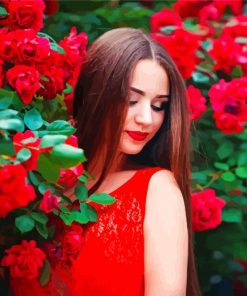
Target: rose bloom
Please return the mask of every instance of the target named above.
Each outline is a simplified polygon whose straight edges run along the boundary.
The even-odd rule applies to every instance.
[[[4,79],[3,64],[4,63],[0,58],[0,88],[2,88],[3,87]]]
[[[227,134],[234,133],[238,133],[242,131],[243,127],[242,122],[246,122],[247,120],[246,91],[247,93],[247,79],[243,77],[243,78],[232,79],[230,82],[227,82],[222,79],[216,84],[211,87],[209,91],[209,96],[212,107],[214,111],[213,117],[216,121],[216,125],[222,132]]]
[[[173,6],[174,11],[178,14],[183,18],[192,17],[198,17],[199,12],[201,8],[208,4],[212,2],[212,0],[189,0],[191,1],[185,0],[179,0],[175,2]]]
[[[9,37],[15,52],[15,57],[14,61],[16,64],[20,64],[33,65],[37,63],[45,62],[48,58],[50,54],[50,41],[45,38],[40,37],[36,35],[36,32],[32,29],[27,29],[23,30],[16,30],[9,33]]]
[[[225,73],[230,74],[233,69],[236,65],[241,64],[241,59],[243,59],[244,55],[243,49],[241,45],[234,40],[233,38],[228,35],[224,35],[214,40],[212,45],[212,49],[209,51],[209,55],[213,58],[215,63],[214,68],[216,70],[223,70]],[[246,63],[247,65],[247,61],[246,59]],[[245,63],[244,60],[243,63]]]
[[[0,210],[0,218],[4,218],[10,212],[17,208],[27,206],[29,202],[35,199],[36,195],[33,187],[26,183],[26,178],[27,174],[24,168],[20,164],[16,165],[8,164],[10,165],[4,165],[0,170],[0,205],[1,203]]]
[[[174,30],[172,34],[166,36],[161,34],[157,34],[151,33],[150,37],[160,43],[168,52],[171,56],[175,62],[183,78],[188,79],[190,78],[194,70],[196,65],[199,61],[196,55],[196,51],[199,47],[199,37],[181,28],[177,28],[179,29]]]
[[[47,189],[44,193],[43,198],[41,202],[39,207],[43,212],[47,213],[47,214],[52,212],[54,208],[55,209],[58,208],[59,203],[61,199],[61,198],[54,194],[51,194],[51,190],[49,189]]]
[[[159,32],[162,27],[171,26],[178,26],[178,27],[182,26],[182,21],[180,17],[175,13],[169,9],[167,9],[165,8],[160,11],[153,14],[150,19],[151,32],[155,33],[158,32]]]
[[[39,73],[34,67],[22,65],[16,65],[8,70],[7,73],[7,78],[10,85],[10,86],[16,90],[21,100],[24,104],[28,104],[32,102],[33,97],[38,89],[40,88],[39,81]]]
[[[12,39],[13,36],[9,33],[7,28],[1,28],[0,31],[0,37],[1,35],[0,44],[0,58],[9,62],[12,62],[16,55],[15,49],[15,45]]]
[[[196,193],[192,193],[191,202],[192,202],[192,206],[193,220],[192,218],[193,229],[196,231],[204,231],[210,229],[216,228],[217,226],[221,224],[222,220],[221,216],[222,210],[226,203],[225,201],[216,196],[214,189],[206,189],[201,192]]]
[[[65,232],[62,243],[62,260],[66,261],[67,263],[71,263],[78,255],[82,246],[83,240],[82,231],[83,233],[82,227],[78,224],[74,222],[71,226],[66,229]]]
[[[247,37],[247,32],[246,28],[247,24],[247,15],[241,15],[239,16],[230,18],[224,25],[222,29],[222,35],[229,35],[233,38],[240,37]]]
[[[10,269],[10,273],[12,277],[16,277],[28,279],[33,279],[39,276],[40,269],[43,265],[46,256],[42,250],[36,247],[36,242],[33,240],[29,241],[23,240],[20,244],[14,245],[9,249],[4,252],[8,253],[2,258],[1,265],[4,266],[8,266]]]
[[[61,94],[65,87],[64,79],[63,75],[64,73],[62,69],[52,66],[48,69],[45,69],[47,70],[41,74],[44,75],[46,79],[45,80],[41,78],[40,82],[44,86],[39,89],[37,93],[39,96],[43,96],[44,99],[50,100],[55,98],[57,94]]]
[[[238,117],[229,113],[223,112],[217,112],[213,114],[213,118],[215,119],[215,123],[217,127],[222,133],[227,134],[241,133],[244,129],[244,127],[240,120],[239,121]]]
[[[187,89],[188,97],[189,101],[189,105],[191,114],[191,119],[194,120],[198,120],[206,110],[207,109],[206,104],[206,100],[204,96],[203,98],[201,91],[193,86],[194,85],[190,85]]]
[[[39,151],[40,153],[39,146],[41,141],[40,137],[35,139],[35,135],[32,131],[28,130],[22,133],[18,132],[13,136],[14,147],[17,154],[21,149],[26,148],[28,148],[31,152],[31,157],[23,163],[22,164],[28,171],[31,170],[36,170],[37,166],[38,156],[39,158]],[[25,144],[25,140],[30,139],[32,138],[34,138],[26,143]]]
[[[28,0],[24,0],[18,1],[14,0],[10,0],[8,5],[9,19],[9,26],[11,30],[22,29],[27,29],[31,28],[35,30],[37,33],[42,27],[43,29],[43,12],[45,8],[45,5],[43,0],[38,0],[34,1]]]

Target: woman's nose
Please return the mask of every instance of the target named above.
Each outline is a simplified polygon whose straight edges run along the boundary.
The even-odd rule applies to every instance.
[[[150,125],[152,122],[152,113],[151,106],[148,104],[144,104],[139,106],[138,110],[136,110],[136,114],[135,118],[137,123],[145,125]]]

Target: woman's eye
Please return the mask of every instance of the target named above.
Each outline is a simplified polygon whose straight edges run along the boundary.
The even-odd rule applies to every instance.
[[[129,100],[129,105],[132,106],[136,104],[137,102],[138,101],[131,100],[130,102]]]
[[[165,103],[167,102],[158,102],[160,103],[156,103],[154,106],[154,104],[151,106],[154,111],[163,111],[165,108]]]

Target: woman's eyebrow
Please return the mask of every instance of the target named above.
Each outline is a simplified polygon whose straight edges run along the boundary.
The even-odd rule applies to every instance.
[[[143,96],[147,95],[146,94],[145,92],[141,90],[134,87],[130,86],[130,89],[135,92]],[[168,94],[166,95],[156,95],[155,98],[170,98],[170,95]]]

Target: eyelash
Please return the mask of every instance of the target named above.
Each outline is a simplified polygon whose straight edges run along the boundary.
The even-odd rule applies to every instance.
[[[158,106],[151,105],[151,108],[156,112],[164,111],[165,110],[168,103],[169,102],[162,102],[161,107],[156,107]],[[129,105],[132,106],[136,104],[137,103],[139,102],[137,101],[129,101]]]

